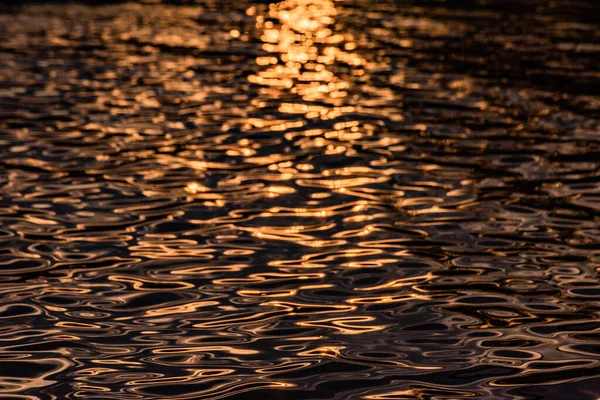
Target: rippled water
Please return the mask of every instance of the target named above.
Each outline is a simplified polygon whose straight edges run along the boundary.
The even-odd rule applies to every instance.
[[[594,1],[376,1],[286,0],[279,2],[202,2],[195,4],[30,5],[18,8],[4,6],[0,21],[0,391],[1,399],[482,399],[595,399],[600,396],[600,83],[599,8]]]

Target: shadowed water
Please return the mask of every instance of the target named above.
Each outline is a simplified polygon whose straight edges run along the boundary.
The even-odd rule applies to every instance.
[[[600,395],[600,111],[600,42],[597,5],[592,1],[376,1],[286,0],[279,2],[201,2],[194,4],[31,5],[4,7],[0,19],[0,393],[1,399],[465,399],[597,399]]]

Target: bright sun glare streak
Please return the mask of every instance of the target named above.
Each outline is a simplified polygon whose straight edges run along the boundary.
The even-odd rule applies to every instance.
[[[348,82],[335,75],[328,67],[338,60],[354,67],[364,64],[364,60],[356,54],[342,51],[340,44],[346,41],[345,49],[352,49],[356,47],[351,35],[336,34],[332,29],[338,11],[331,0],[287,0],[270,6],[267,20],[261,16],[257,16],[257,27],[263,31],[262,40],[264,49],[273,55],[257,57],[257,64],[268,68],[248,78],[250,82],[277,89],[286,89],[301,96],[303,100],[312,101],[327,97],[329,104],[340,107],[342,98],[347,97]],[[340,110],[332,110],[316,106],[317,110],[307,113],[307,116],[325,119],[334,117],[331,112],[339,114]]]

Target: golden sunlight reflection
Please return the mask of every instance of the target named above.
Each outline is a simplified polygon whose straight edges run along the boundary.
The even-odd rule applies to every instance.
[[[256,64],[266,68],[256,74],[248,77],[249,81],[266,87],[265,92],[277,97],[277,90],[287,90],[298,95],[305,101],[312,101],[326,99],[330,107],[303,104],[283,103],[278,111],[304,114],[309,118],[328,119],[340,114],[343,103],[341,99],[347,96],[348,82],[335,75],[329,67],[335,62],[342,62],[357,68],[366,62],[358,55],[344,50],[355,48],[352,35],[335,33],[333,27],[338,12],[332,0],[286,0],[279,3],[269,5],[268,18],[260,15],[256,17],[256,27],[262,30],[263,49],[273,55],[257,57]],[[346,107],[345,112],[353,111],[353,107]]]

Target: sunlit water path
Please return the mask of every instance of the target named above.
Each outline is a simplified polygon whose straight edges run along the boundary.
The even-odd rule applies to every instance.
[[[25,5],[0,7],[0,377],[1,399],[366,399],[596,399],[600,397],[600,96],[600,45],[598,7],[593,1],[437,1],[287,0],[279,2],[201,2],[194,4]]]

